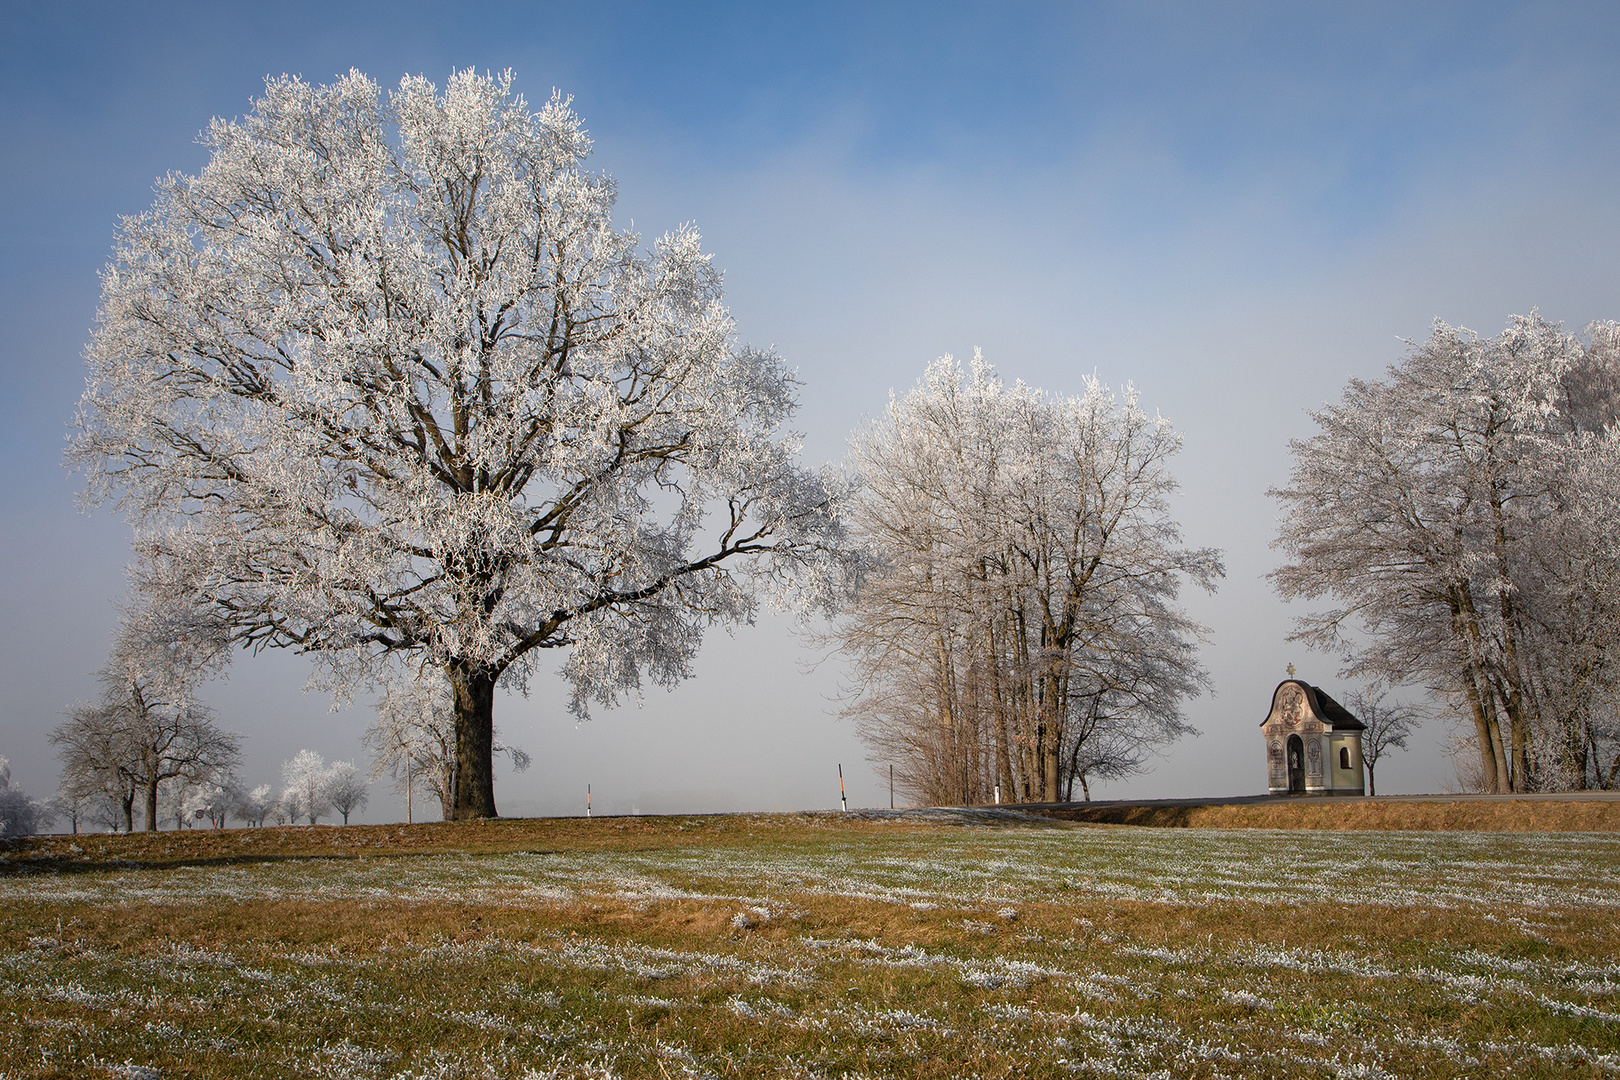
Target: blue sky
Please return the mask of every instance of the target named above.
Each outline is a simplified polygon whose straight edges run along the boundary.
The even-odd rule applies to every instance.
[[[1572,327],[1617,316],[1620,14],[1605,4],[987,4],[10,4],[0,5],[0,415],[0,749],[25,789],[44,795],[57,777],[45,735],[103,659],[128,536],[115,513],[80,514],[59,453],[83,379],[80,360],[118,217],[146,208],[155,176],[202,165],[196,134],[212,116],[242,114],[267,74],[296,73],[320,83],[355,66],[387,86],[404,74],[511,68],[530,102],[568,92],[620,187],[619,218],[649,236],[694,221],[722,269],[743,337],[778,346],[805,382],[798,422],[811,461],[836,460],[850,431],[940,354],[981,348],[1006,376],[1066,393],[1093,370],[1114,386],[1130,380],[1187,435],[1179,510],[1190,543],[1226,548],[1230,577],[1215,598],[1188,598],[1214,635],[1205,655],[1218,691],[1189,710],[1203,737],[1177,745],[1150,775],[1103,789],[1102,796],[1249,793],[1264,784],[1257,724],[1285,664],[1337,691],[1336,661],[1285,643],[1290,613],[1266,588],[1274,508],[1263,492],[1287,477],[1287,440],[1310,433],[1307,410],[1335,397],[1349,375],[1375,375],[1437,317],[1489,333],[1532,306]],[[499,723],[537,759],[531,773],[497,780],[504,810],[570,811],[586,781],[609,809],[832,806],[840,761],[859,803],[887,800],[848,725],[834,719],[837,675],[772,620],[708,644],[692,683],[576,727],[552,685],[501,706]],[[358,757],[364,710],[327,714],[325,699],[300,695],[304,664],[278,656],[243,659],[211,696],[226,725],[249,734],[247,777],[270,782],[280,761],[307,745],[330,757]],[[1381,773],[1380,790],[1436,790],[1450,780],[1435,730]]]

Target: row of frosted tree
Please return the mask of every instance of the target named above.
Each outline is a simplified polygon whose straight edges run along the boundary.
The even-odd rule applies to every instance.
[[[967,373],[946,358],[853,442],[855,489],[848,520],[875,565],[839,628],[855,674],[853,714],[879,757],[895,763],[897,781],[920,802],[1055,801],[1140,768],[1153,749],[1189,731],[1181,704],[1206,685],[1195,651],[1203,632],[1175,604],[1181,582],[1212,588],[1221,568],[1216,552],[1185,549],[1165,501],[1175,488],[1166,464],[1179,445],[1168,425],[1092,381],[1072,399],[1002,383],[978,358]],[[1424,710],[1382,704],[1386,687],[1418,688],[1456,723],[1455,756],[1465,788],[1497,793],[1613,788],[1620,776],[1620,323],[1598,323],[1576,336],[1532,312],[1492,338],[1440,323],[1380,380],[1351,379],[1341,401],[1312,413],[1318,434],[1294,442],[1291,483],[1270,493],[1283,505],[1277,545],[1289,558],[1271,577],[1283,598],[1334,602],[1297,620],[1295,638],[1343,657],[1345,676],[1370,685],[1352,696],[1375,722],[1368,753],[1399,745]]]
[[[224,729],[198,695],[204,683],[223,672],[232,640],[214,621],[201,617],[190,597],[175,595],[162,584],[137,570],[130,599],[124,604],[111,652],[96,677],[100,692],[93,702],[74,704],[49,736],[63,765],[59,794],[39,807],[44,819],[64,818],[75,833],[82,823],[133,832],[137,819],[151,832],[167,821],[180,828],[205,819],[217,828],[233,817],[252,825],[306,819],[312,824],[322,815],[337,812],[345,820],[368,801],[368,782],[354,762],[327,762],[307,749],[283,765],[283,790],[275,796],[269,784],[248,788],[234,772],[240,760],[241,736]]]
[[[946,356],[853,442],[851,467],[857,482],[848,520],[873,565],[838,626],[855,682],[849,710],[879,759],[895,764],[897,785],[921,803],[1053,802],[1088,793],[1091,780],[1122,776],[1140,767],[1155,748],[1189,731],[1182,703],[1207,685],[1195,649],[1204,631],[1176,605],[1183,580],[1211,589],[1223,571],[1217,552],[1184,548],[1167,502],[1175,487],[1167,465],[1181,442],[1168,423],[1143,411],[1129,389],[1121,401],[1093,379],[1077,397],[1049,396],[1020,383],[1006,386],[978,355],[967,372]]]
[[[155,807],[150,816],[136,814],[135,806],[142,779],[142,757],[134,753],[120,763],[83,760],[72,747],[63,747],[63,781],[54,797],[38,800],[10,784],[9,763],[0,756],[0,837],[31,835],[57,824],[76,834],[85,830],[134,832],[136,820],[149,832],[167,825],[177,830],[205,824],[222,829],[232,820],[254,827],[304,822],[314,825],[325,815],[339,814],[344,822],[369,801],[369,783],[353,762],[337,761],[328,764],[316,753],[305,749],[283,765],[283,788],[278,796],[268,783],[249,788],[227,764],[206,764],[193,758],[189,767],[169,772],[159,784]]]
[[[1333,606],[1299,620],[1299,638],[1345,656],[1349,675],[1426,688],[1463,726],[1461,773],[1469,787],[1492,793],[1613,787],[1620,772],[1620,425],[1620,323],[1597,323],[1581,338],[1531,313],[1492,338],[1440,323],[1380,380],[1351,380],[1340,402],[1313,413],[1319,433],[1292,444],[1295,466],[1288,486],[1273,492],[1284,510],[1277,545],[1291,560],[1272,575],[1283,597],[1332,601]]]

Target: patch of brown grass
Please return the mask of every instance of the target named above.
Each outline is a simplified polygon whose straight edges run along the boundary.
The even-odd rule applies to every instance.
[[[1344,798],[1317,798],[1286,802],[1242,805],[1154,805],[1081,807],[1033,811],[1055,819],[1094,824],[1118,824],[1157,827],[1361,830],[1607,832],[1620,831],[1620,801],[1534,800],[1474,801],[1382,801]]]

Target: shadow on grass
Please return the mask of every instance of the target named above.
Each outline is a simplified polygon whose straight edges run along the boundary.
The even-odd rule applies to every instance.
[[[59,858],[46,856],[0,861],[0,878],[140,870],[157,871],[279,864],[304,862],[310,863],[357,862],[439,857],[446,854],[547,856],[565,854],[562,850],[522,850],[491,852],[451,852],[443,850],[423,849],[419,850],[394,850],[377,853],[253,853],[149,859],[131,858]]]

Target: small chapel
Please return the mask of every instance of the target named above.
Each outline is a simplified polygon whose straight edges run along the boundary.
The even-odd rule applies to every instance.
[[[1272,696],[1270,711],[1261,725],[1267,748],[1269,792],[1274,795],[1365,795],[1360,738],[1366,726],[1323,690],[1294,677],[1294,668],[1289,664],[1289,678],[1278,685]]]

